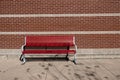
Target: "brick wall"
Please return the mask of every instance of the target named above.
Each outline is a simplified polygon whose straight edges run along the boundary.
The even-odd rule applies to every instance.
[[[1,32],[24,32],[36,32],[61,31],[65,31],[63,32],[70,31],[116,31],[120,31],[120,16],[95,16],[91,17],[87,16],[88,17],[83,16],[81,17],[16,17],[18,18],[14,17],[0,17],[0,49],[20,49],[21,45],[24,44],[24,37],[28,34],[1,34]],[[1,0],[0,3],[0,15],[5,14],[54,14],[85,14],[83,13],[90,14],[101,14],[105,15],[102,13],[120,13],[120,0],[58,0],[60,1],[54,0]],[[76,42],[78,46],[78,48],[120,48],[120,34],[74,34],[76,37]],[[44,35],[48,35],[50,34],[46,34]],[[57,35],[57,32],[56,34],[53,35]]]
[[[57,17],[51,18],[53,17],[45,18],[40,17],[38,18],[0,18],[0,31],[28,31],[119,31],[120,29],[120,17],[59,17],[55,18]]]
[[[3,14],[13,14],[17,13],[18,14],[23,13],[23,14],[27,13],[29,14],[33,13],[38,14],[38,13],[41,14],[48,14],[46,13],[53,14],[57,14],[70,13],[68,14],[73,13],[119,13],[120,11],[120,1],[118,0],[1,0],[0,3],[0,13]]]

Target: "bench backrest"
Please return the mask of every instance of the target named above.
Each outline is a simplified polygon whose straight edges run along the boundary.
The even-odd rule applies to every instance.
[[[26,46],[74,46],[75,42],[75,40],[74,36],[26,36],[25,43]]]

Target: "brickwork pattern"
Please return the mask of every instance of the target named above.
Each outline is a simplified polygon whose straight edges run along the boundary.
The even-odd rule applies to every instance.
[[[1,0],[0,3],[0,14],[32,14],[32,13],[36,14],[40,13],[39,14],[66,14],[66,13],[68,14],[72,13],[76,14],[81,13],[119,13],[120,11],[120,0]]]
[[[107,16],[101,17],[102,16],[96,17],[86,17],[82,16],[84,17],[42,17],[34,18],[36,17],[29,18],[31,17],[25,18],[7,18],[9,17],[4,18],[0,17],[0,32],[28,32],[55,31],[120,31],[120,16],[110,16],[112,17]],[[0,0],[0,15],[3,14],[86,14],[101,13],[99,14],[106,13],[120,13],[120,0],[58,0],[60,1],[56,0]],[[120,34],[75,34],[76,40],[76,42],[78,46],[78,48],[120,48]],[[14,35],[8,34],[10,35],[3,34],[5,35],[0,34],[0,49],[20,49],[22,44],[24,44],[24,37],[27,35],[20,35],[22,34],[16,35],[18,34]]]
[[[0,18],[0,31],[4,32],[5,31],[119,31],[120,29],[120,17],[59,17],[51,18],[53,17],[49,18],[43,18],[39,17],[41,18]]]

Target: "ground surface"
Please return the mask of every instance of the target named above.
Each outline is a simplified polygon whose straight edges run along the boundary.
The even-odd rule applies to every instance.
[[[80,59],[77,61],[77,65],[75,65],[70,61],[30,61],[23,65],[21,63],[18,58],[11,58],[9,59],[4,57],[0,57],[0,80],[120,80],[120,59]]]

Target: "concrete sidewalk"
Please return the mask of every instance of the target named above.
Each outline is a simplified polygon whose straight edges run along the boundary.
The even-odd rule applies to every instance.
[[[9,57],[4,56],[0,56],[0,80],[120,80],[120,59],[78,59],[77,64],[78,65],[74,65],[71,61],[56,61],[58,60],[45,61],[41,60],[37,61],[30,61],[23,65],[22,66],[21,62],[20,62],[18,57],[14,57],[14,56],[9,58]]]

